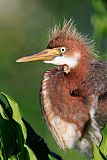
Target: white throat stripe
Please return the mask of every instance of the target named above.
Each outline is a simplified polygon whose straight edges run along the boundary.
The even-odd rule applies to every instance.
[[[74,53],[73,56],[64,56],[66,55],[55,57],[53,60],[49,61],[44,61],[45,63],[49,63],[57,65],[62,65],[66,64],[67,65],[71,68],[73,68],[77,65],[80,58],[80,53],[78,52],[79,53]]]

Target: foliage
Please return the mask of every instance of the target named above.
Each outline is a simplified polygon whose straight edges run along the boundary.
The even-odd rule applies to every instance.
[[[61,160],[61,158],[56,154],[50,151],[44,141],[40,136],[36,134],[29,124],[23,119],[18,105],[12,98],[7,95],[3,93],[1,94],[6,98],[7,102],[8,105],[5,105],[3,101],[0,100],[0,159],[3,160],[38,160],[36,159],[41,160],[45,159],[48,160]]]
[[[106,127],[103,131],[103,139],[101,144],[98,148],[95,144],[94,147],[94,159],[92,160],[107,160],[107,129]]]
[[[91,17],[91,21],[93,28],[93,38],[96,43],[98,51],[100,51],[102,54],[99,55],[103,58],[107,58],[107,54],[106,56],[107,50],[107,42],[106,44],[107,40],[107,1],[105,0],[91,0],[92,2],[93,7],[95,11],[95,14]]]

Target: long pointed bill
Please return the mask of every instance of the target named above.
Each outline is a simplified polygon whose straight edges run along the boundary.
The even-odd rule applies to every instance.
[[[54,49],[48,49],[44,50],[39,53],[34,53],[34,54],[23,57],[15,61],[18,62],[22,62],[37,61],[47,61],[51,60],[55,57],[59,55],[60,55],[60,51],[56,48],[52,48]]]

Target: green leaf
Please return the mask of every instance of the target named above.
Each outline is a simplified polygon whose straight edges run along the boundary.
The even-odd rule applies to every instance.
[[[94,160],[107,160],[106,156],[107,154],[107,133],[106,135],[107,131],[107,129],[106,127],[103,131],[103,139],[101,144],[100,147],[96,147],[98,146],[94,145]]]
[[[12,113],[10,111],[10,115],[11,114],[13,115],[11,115],[14,120],[21,125],[22,131],[24,138],[24,140],[26,140],[27,134],[26,128],[22,120],[22,116],[18,105],[16,101],[9,96],[5,94],[2,92],[2,95],[7,99],[9,106],[8,108],[7,108],[9,112],[9,108],[10,106],[11,107],[11,109]]]
[[[101,151],[104,155],[106,158],[107,152],[107,126],[103,131],[103,140],[100,146],[100,149]]]
[[[33,151],[26,145],[25,146],[28,152],[29,156],[29,160],[37,160]]]
[[[55,158],[50,155],[48,155],[50,160],[56,160],[56,158]]]
[[[8,102],[8,106],[6,107],[4,103],[1,100],[1,103],[3,106],[0,105],[0,128],[1,133],[0,135],[3,137],[1,142],[0,158],[3,159],[14,160],[18,159],[20,160],[24,159],[29,160],[36,160],[36,157],[33,152],[28,146],[24,144],[26,142],[27,132],[26,128],[23,121],[22,120],[22,116],[20,112],[18,104],[12,98],[7,95],[3,93],[2,93],[4,97],[5,97]],[[12,142],[12,140],[15,144],[14,146]],[[14,153],[16,155],[11,155]],[[5,125],[7,124],[8,126]],[[9,128],[8,130],[6,129]],[[25,142],[24,140],[25,137]],[[11,128],[11,132],[10,130]],[[11,135],[12,133],[12,137]],[[12,147],[11,145],[12,143]],[[4,157],[6,156],[6,158]],[[6,155],[5,154],[6,152]]]
[[[23,151],[18,154],[20,155],[17,155],[17,158],[20,160],[37,160],[36,157],[31,149],[26,145],[24,145]]]
[[[0,159],[3,160],[4,160],[5,155],[4,155],[3,151],[4,147],[3,149],[3,143],[1,137],[0,138]],[[1,134],[0,133],[0,135],[1,135]]]
[[[14,130],[12,125],[10,121],[5,119],[1,116],[1,113],[0,115],[0,136],[1,144],[2,148],[3,156],[8,157],[9,156],[14,152],[16,140],[15,139]]]
[[[12,155],[9,159],[8,157],[8,160],[18,160],[18,158],[17,157],[13,155],[13,157]]]
[[[36,133],[35,132],[29,124],[28,122],[23,119],[23,121],[27,129],[27,134],[26,145],[30,147],[32,149],[36,156],[38,160],[43,160],[44,159],[49,160],[48,155],[50,152],[49,148],[48,148],[46,143],[45,142],[42,137],[41,137]]]
[[[99,149],[95,144],[94,147],[94,160],[103,160],[101,155],[99,151]]]
[[[4,119],[8,120],[8,119],[7,115],[6,115],[4,110],[2,106],[0,104],[0,111],[1,115]]]
[[[18,154],[24,147],[24,141],[25,143],[24,136],[22,130],[22,124],[25,128],[23,121],[22,121],[20,112],[18,108],[18,106],[15,102],[14,100],[13,100],[8,96],[4,94],[4,95],[6,99],[7,101],[8,99],[8,104],[9,104],[7,108],[4,103],[1,100],[0,111],[0,123],[1,135],[4,148],[4,151],[6,155],[6,157],[10,157],[13,153],[16,154]],[[11,102],[11,106],[10,104]]]

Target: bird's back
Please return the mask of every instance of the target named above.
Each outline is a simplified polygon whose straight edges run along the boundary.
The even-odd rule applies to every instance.
[[[97,122],[101,129],[104,127],[107,121],[107,62],[104,62],[100,61],[102,62],[97,62],[90,65],[90,71],[88,76],[81,86],[80,89],[80,94],[83,98],[84,96],[84,103],[86,103],[86,105],[89,105],[90,108],[91,104],[94,109],[94,106],[93,106],[95,98],[97,98],[97,103],[95,107],[95,116],[94,116]]]
[[[98,96],[98,104],[95,115],[95,118],[97,122],[99,127],[100,127],[102,130],[103,126],[104,128],[107,122],[107,62],[101,62],[97,63],[93,65],[94,69],[94,72],[93,72],[95,79],[94,87],[95,91],[94,90],[95,94],[99,95]]]
[[[82,85],[83,90],[85,91],[85,95],[93,94],[100,95],[105,94],[103,93],[107,92],[107,62],[97,62],[90,65],[89,75],[88,76]]]

